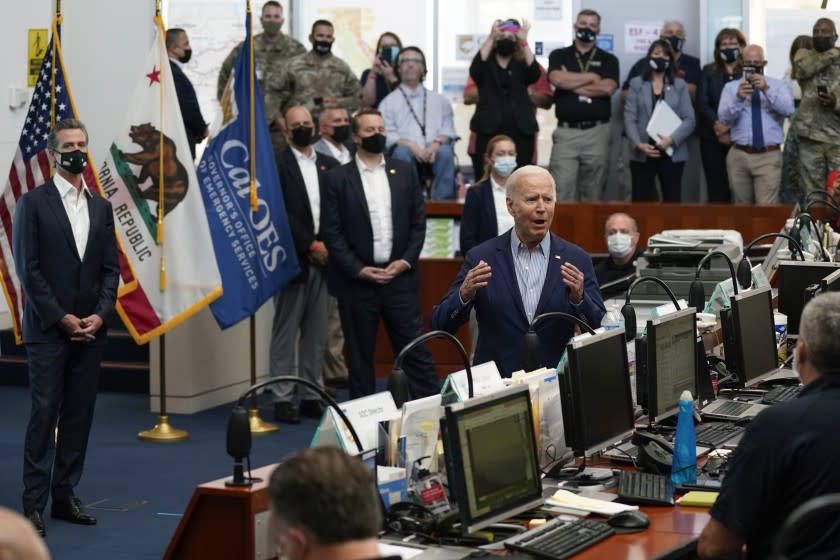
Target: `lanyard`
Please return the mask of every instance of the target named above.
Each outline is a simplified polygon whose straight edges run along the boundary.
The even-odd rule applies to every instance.
[[[426,141],[426,127],[425,125],[427,104],[426,106],[427,98],[427,93],[425,88],[423,88],[423,122],[421,122],[414,110],[410,101],[403,88],[401,86],[399,89],[403,96],[407,104],[409,110],[415,121],[420,128],[422,133],[424,142]]]
[[[588,72],[590,63],[592,60],[597,50],[597,47],[593,47],[587,59],[585,65],[583,62],[576,48],[575,49],[575,56],[577,60],[579,66],[580,72]]]

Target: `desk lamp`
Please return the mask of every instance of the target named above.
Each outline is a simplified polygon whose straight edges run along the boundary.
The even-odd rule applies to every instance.
[[[698,313],[702,313],[705,307],[705,294],[703,286],[699,279],[704,264],[714,256],[720,256],[725,259],[729,267],[733,286],[734,294],[738,295],[738,281],[733,262],[728,255],[721,251],[714,250],[708,253],[701,259],[696,269],[695,277],[689,288],[689,298],[688,303],[689,307],[695,307]]]
[[[535,331],[537,325],[545,319],[554,318],[562,318],[566,320],[580,325],[584,331],[594,335],[594,331],[588,323],[579,317],[565,312],[554,311],[541,314],[535,317],[529,326],[523,340],[523,354],[522,367],[527,372],[533,371],[541,367],[539,356],[540,344],[539,338]]]
[[[401,367],[404,357],[416,346],[430,339],[439,338],[449,341],[459,353],[466,372],[468,387],[468,398],[472,398],[474,394],[472,373],[469,359],[463,346],[457,338],[449,332],[441,330],[436,330],[425,333],[411,341],[401,350],[394,363],[393,371],[389,377],[387,387],[393,397],[397,407],[401,408],[404,402],[411,400],[410,390],[406,374]]]
[[[676,309],[680,309],[676,296],[668,285],[662,280],[658,278],[650,276],[637,278],[629,287],[626,296],[625,303],[620,312],[624,318],[625,324],[625,339],[628,341],[635,339],[637,332],[635,311],[630,302],[633,291],[638,284],[645,282],[654,282],[658,284],[663,288],[674,304]]]
[[[283,382],[289,382],[303,384],[316,392],[329,406],[335,410],[347,427],[355,442],[359,453],[363,452],[363,446],[352,424],[336,402],[318,385],[308,380],[290,376],[279,376],[263,382],[255,384],[248,388],[239,398],[229,417],[226,436],[227,444],[227,453],[234,458],[233,479],[225,482],[226,486],[248,486],[259,479],[244,476],[243,459],[248,459],[250,471],[250,462],[249,458],[252,440],[248,411],[244,405],[246,398],[264,387]]]
[[[802,260],[805,261],[804,253],[800,244],[795,238],[787,234],[771,232],[761,235],[750,241],[744,249],[744,255],[738,265],[736,274],[741,287],[745,289],[749,288],[752,283],[751,269],[752,265],[747,255],[756,243],[762,240],[772,237],[779,237],[788,239],[789,243],[799,254]]]

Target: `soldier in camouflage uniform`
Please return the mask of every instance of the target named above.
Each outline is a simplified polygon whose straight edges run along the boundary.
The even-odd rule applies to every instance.
[[[281,28],[284,22],[283,9],[280,3],[274,0],[269,0],[263,5],[260,19],[264,32],[253,36],[256,74],[263,97],[266,117],[271,133],[272,141],[276,154],[287,146],[283,133],[284,127],[282,106],[288,97],[288,91],[284,90],[284,83],[279,78],[288,62],[294,57],[305,53],[306,49],[301,43],[292,37],[282,33]],[[231,52],[225,60],[220,71],[217,84],[217,98],[221,102],[224,91],[231,74],[233,66],[243,43],[239,43]]]
[[[334,29],[332,24],[325,20],[317,20],[313,25],[309,39],[313,46],[312,50],[293,59],[286,67],[284,74],[284,87],[288,87],[289,96],[283,107],[302,106],[308,109],[312,115],[313,119],[317,121],[324,107],[332,105],[341,105],[351,114],[360,107],[361,86],[359,81],[345,61],[330,53],[334,39]]]
[[[837,39],[837,32],[834,22],[827,18],[820,18],[813,28],[814,49],[803,48],[797,52],[794,59],[795,68],[802,91],[802,99],[794,124],[796,132],[799,136],[799,176],[806,195],[813,191],[825,189],[827,174],[840,169],[840,50],[834,46]]]

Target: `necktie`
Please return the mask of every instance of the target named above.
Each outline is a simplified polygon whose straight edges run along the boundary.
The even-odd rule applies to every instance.
[[[761,107],[761,100],[759,90],[754,90],[752,97],[752,131],[753,147],[758,150],[762,150],[765,146],[763,133]]]

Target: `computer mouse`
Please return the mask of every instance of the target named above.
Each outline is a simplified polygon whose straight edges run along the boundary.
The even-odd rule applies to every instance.
[[[617,529],[642,530],[648,527],[650,523],[649,517],[645,513],[635,510],[616,513],[607,519],[607,524]]]

